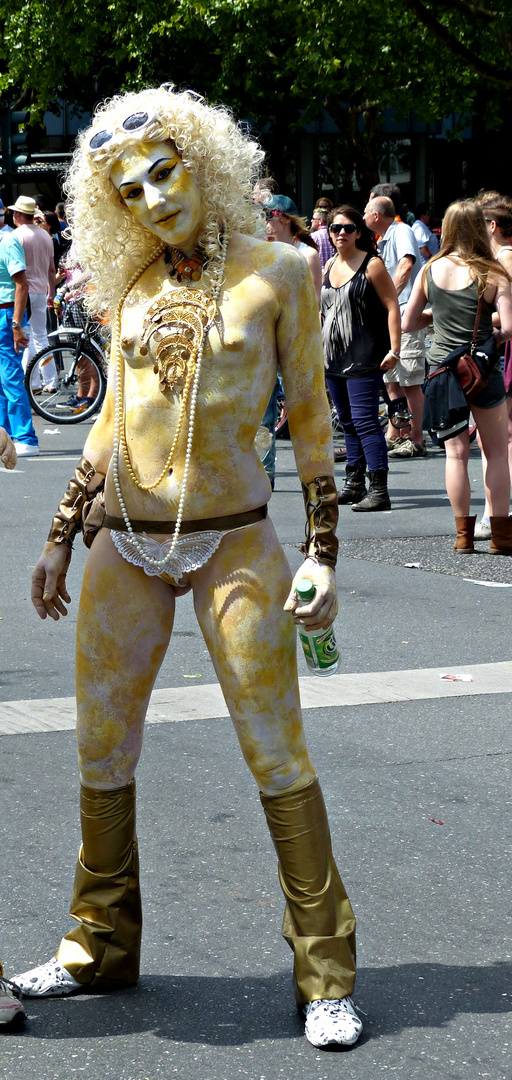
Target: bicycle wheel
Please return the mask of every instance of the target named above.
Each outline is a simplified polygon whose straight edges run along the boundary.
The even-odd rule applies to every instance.
[[[91,350],[82,349],[75,363],[75,348],[71,345],[58,344],[46,348],[37,354],[27,367],[25,383],[30,403],[35,412],[51,423],[66,424],[74,424],[90,418],[99,410],[104,399],[106,388],[106,378],[100,358]],[[51,359],[55,360],[58,378],[58,387],[52,392],[45,391],[42,386],[41,370]]]

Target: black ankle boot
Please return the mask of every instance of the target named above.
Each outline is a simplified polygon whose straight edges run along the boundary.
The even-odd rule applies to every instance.
[[[338,494],[338,504],[353,504],[358,503],[365,498],[366,494],[365,473],[367,467],[363,464],[353,466],[347,465],[345,471],[345,479],[343,487]]]
[[[367,496],[355,505],[352,506],[352,510],[361,512],[390,510],[391,506],[387,486],[388,470],[375,470],[368,473],[370,483]]]

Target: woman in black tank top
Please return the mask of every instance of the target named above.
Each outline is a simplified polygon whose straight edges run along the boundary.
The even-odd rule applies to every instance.
[[[373,511],[390,509],[387,481],[388,465],[386,444],[379,420],[379,400],[382,372],[395,367],[400,347],[400,314],[394,285],[381,260],[376,256],[372,239],[360,213],[352,207],[342,206],[333,210],[329,217],[331,239],[337,254],[325,267],[321,304],[322,331],[327,372],[326,379],[329,391],[345,433],[347,456],[345,485],[338,495],[338,503],[350,503],[355,511]],[[366,490],[365,476],[367,467],[370,483],[368,494]]]
[[[510,280],[504,269],[493,257],[481,208],[469,199],[451,204],[444,217],[442,249],[418,275],[403,320],[404,332],[423,328],[433,321],[434,341],[430,355],[433,365],[443,369],[443,361],[458,349],[469,350],[474,330],[479,298],[482,302],[476,347],[486,353],[487,384],[470,403],[485,456],[484,479],[486,494],[489,503],[491,531],[490,553],[512,555],[512,520],[509,516],[510,488],[507,439],[507,413],[504,384],[493,334],[498,343],[512,337],[512,298]],[[430,427],[436,430],[446,449],[446,487],[455,518],[457,537],[453,548],[462,554],[473,553],[476,516],[470,516],[471,489],[468,472],[470,442],[468,428],[469,408],[455,374],[444,369],[426,385],[425,407],[431,418]],[[498,311],[500,330],[492,330],[492,310]],[[424,308],[428,301],[432,311]]]

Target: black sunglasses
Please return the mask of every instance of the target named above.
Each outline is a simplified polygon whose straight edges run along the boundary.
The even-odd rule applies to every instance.
[[[335,223],[330,225],[330,230],[334,235],[338,235],[339,233],[344,232],[349,235],[357,231],[357,227],[354,223],[350,223],[346,224]]]

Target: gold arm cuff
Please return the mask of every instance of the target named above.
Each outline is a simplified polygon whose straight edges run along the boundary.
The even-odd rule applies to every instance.
[[[338,550],[338,539],[336,533],[338,518],[338,505],[336,488],[333,476],[322,476],[302,485],[307,520],[306,527],[306,541],[300,548],[306,557],[312,557],[334,569],[336,565]]]
[[[82,511],[85,503],[93,498],[96,492],[90,494],[87,490],[87,485],[93,477],[96,471],[93,465],[83,457],[79,463],[55,514],[48,537],[48,542],[59,543],[66,543],[71,547],[76,534],[82,529]]]

